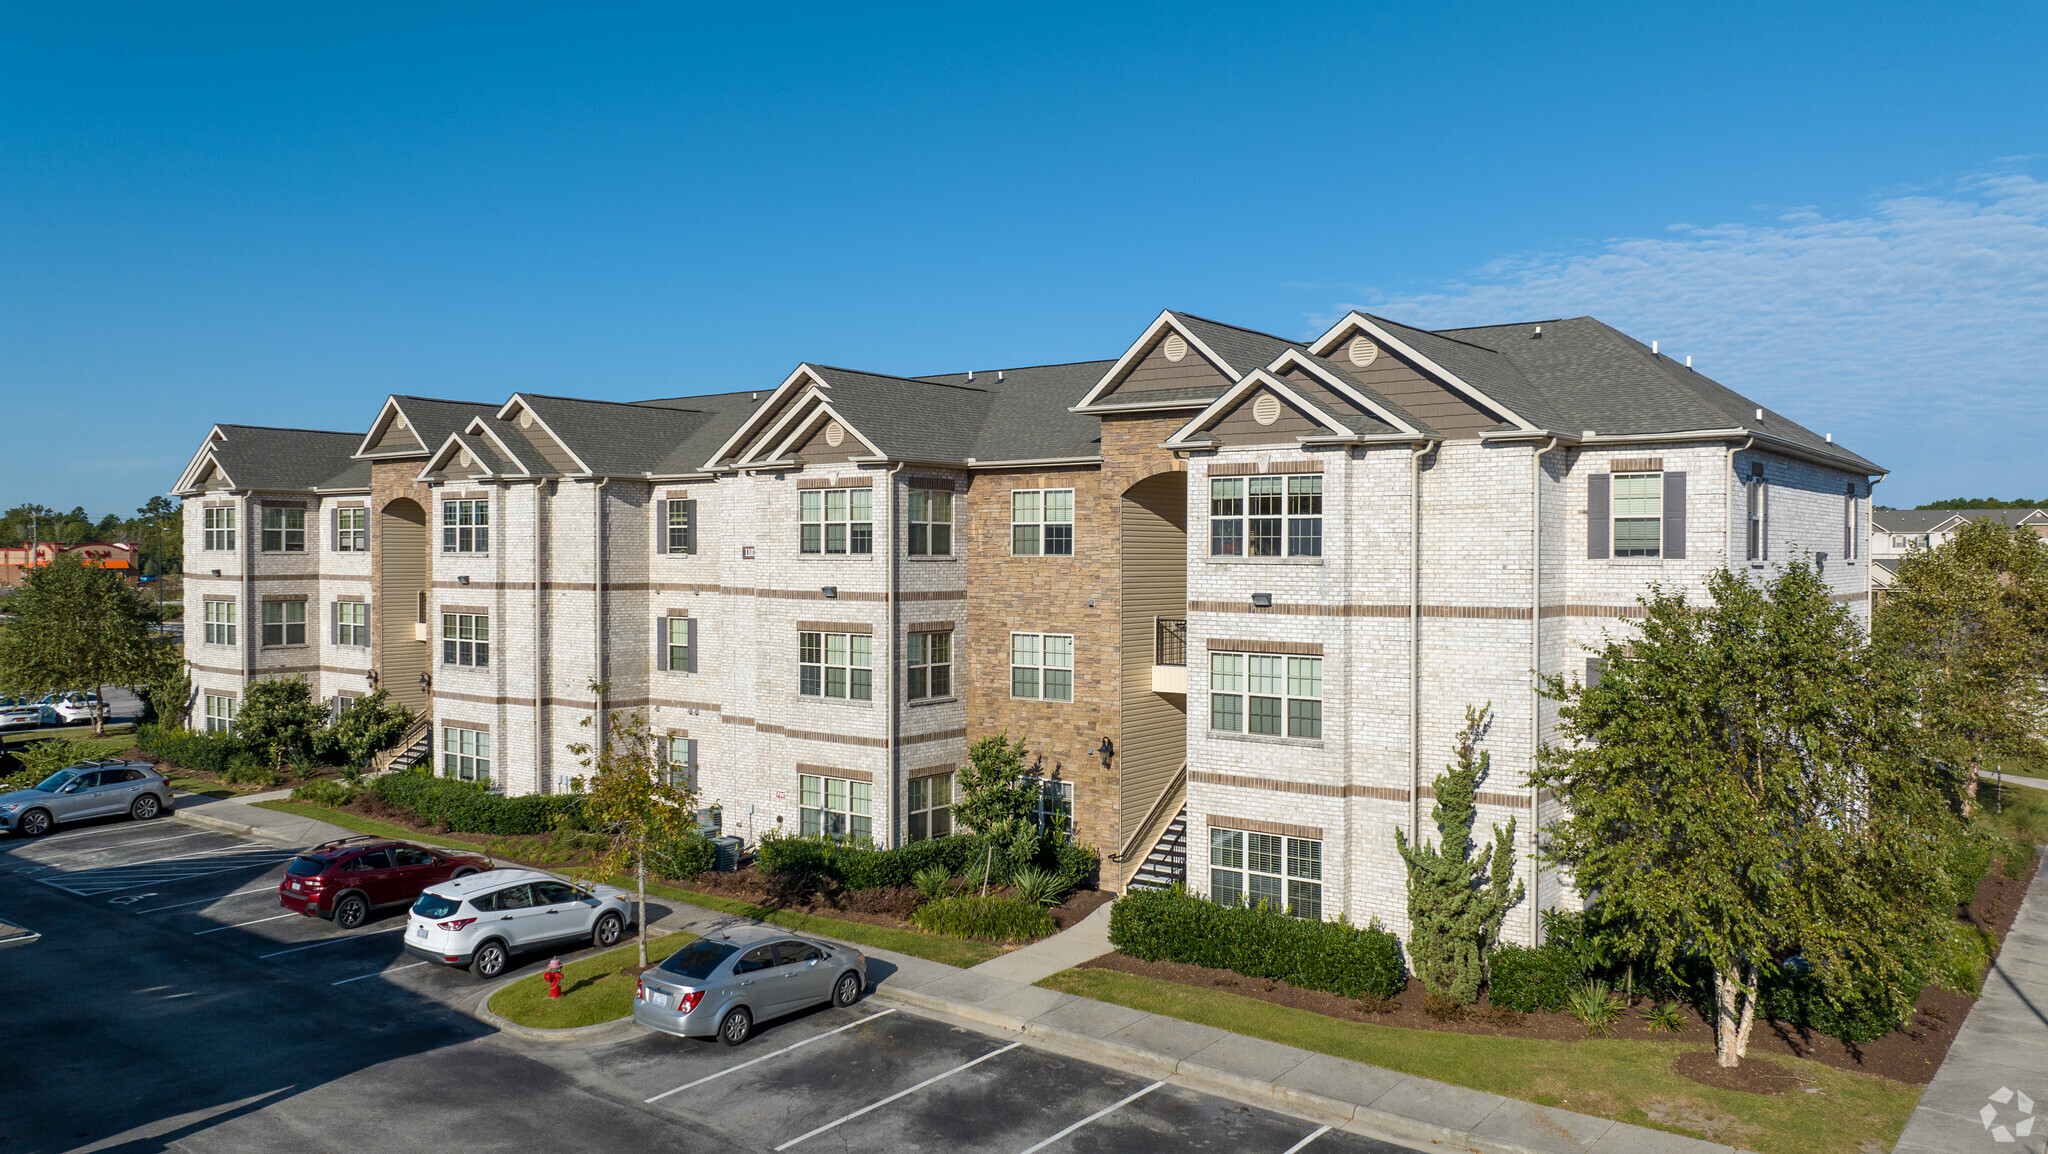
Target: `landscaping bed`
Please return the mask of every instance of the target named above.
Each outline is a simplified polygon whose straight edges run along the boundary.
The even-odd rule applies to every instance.
[[[706,872],[687,883],[696,890],[752,903],[809,914],[910,929],[910,914],[925,900],[912,885],[861,890],[821,886],[806,893],[778,883],[778,879],[753,865],[731,873]],[[1058,929],[1068,928],[1116,897],[1115,893],[1094,889],[1077,889],[1048,911]],[[992,895],[1007,892],[1006,887],[991,886]]]
[[[544,972],[516,980],[493,994],[488,1004],[490,1010],[520,1026],[543,1029],[566,1029],[600,1024],[628,1017],[632,1013],[637,977],[644,971],[638,962],[638,943],[630,942],[624,946],[567,964],[563,969],[561,998],[549,999]],[[657,964],[696,937],[687,933],[670,933],[648,939],[647,948],[650,966]]]

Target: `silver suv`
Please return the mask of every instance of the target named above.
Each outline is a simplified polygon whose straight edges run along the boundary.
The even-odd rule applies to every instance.
[[[469,968],[478,980],[491,980],[504,973],[514,953],[583,942],[601,948],[617,944],[632,921],[626,892],[610,886],[579,887],[539,870],[512,868],[474,873],[429,887],[413,903],[405,936],[406,951],[442,965]]]
[[[108,759],[84,762],[58,771],[28,789],[0,794],[0,831],[12,830],[26,837],[42,836],[57,824],[125,813],[136,820],[148,820],[173,810],[171,787],[157,770],[146,763]]]

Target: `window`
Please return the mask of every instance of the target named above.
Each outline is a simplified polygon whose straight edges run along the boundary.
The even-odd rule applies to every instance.
[[[871,554],[873,547],[872,509],[872,490],[867,488],[805,490],[800,493],[800,551],[805,554]]]
[[[697,783],[697,741],[680,735],[654,738],[654,756],[657,778],[664,784],[675,788],[694,791]]]
[[[491,737],[488,732],[450,726],[443,726],[443,771],[445,775],[467,781],[488,782],[490,775]]]
[[[489,550],[489,502],[485,500],[447,500],[442,503],[442,552],[483,553]]]
[[[1074,489],[1046,489],[1042,490],[1017,490],[1012,492],[1012,553],[1019,556],[1071,556],[1074,551]]]
[[[487,614],[443,613],[443,664],[483,667],[488,666],[489,650],[489,624]]]
[[[949,836],[952,832],[951,815],[954,775],[949,773],[910,779],[907,783],[908,840],[916,840]]]
[[[335,630],[334,643],[339,646],[368,647],[370,642],[367,626],[367,604],[363,602],[336,601],[335,606]]]
[[[1286,476],[1217,478],[1211,481],[1210,539],[1212,556],[1276,556],[1321,557],[1322,551],[1322,477],[1318,475],[1290,475]]]
[[[267,601],[263,603],[263,635],[262,642],[264,646],[304,645],[306,641],[305,601]]]
[[[1071,839],[1074,790],[1072,783],[1058,780],[1041,780],[1034,817],[1039,829],[1051,831],[1063,839]]]
[[[800,632],[800,694],[808,696],[868,701],[872,695],[872,636],[868,634],[814,632]]]
[[[1322,918],[1321,841],[1225,829],[1211,828],[1210,891],[1212,900],[1229,905],[1268,903],[1294,916],[1318,920]]]
[[[231,507],[209,507],[202,510],[203,532],[203,549],[211,551],[231,551],[235,549],[235,510]]]
[[[1759,466],[1753,466],[1750,482],[1747,488],[1747,560],[1758,561],[1767,560],[1767,511],[1768,491]]]
[[[1907,538],[1903,535],[1892,535],[1891,540],[1891,548],[1902,551],[1907,548]]]
[[[367,509],[362,507],[343,507],[336,510],[336,530],[335,547],[337,551],[368,552]]]
[[[1859,512],[1855,484],[1851,482],[1846,486],[1844,506],[1844,542],[1843,557],[1845,561],[1854,561],[1857,556],[1858,526]]]
[[[1613,556],[1659,558],[1661,551],[1663,477],[1661,473],[1613,474],[1611,481],[1613,489]]]
[[[695,552],[694,537],[694,500],[664,500],[665,543],[664,548],[667,554],[687,554]]]
[[[264,507],[263,512],[263,523],[261,547],[264,552],[303,552],[305,545],[305,510],[301,508]]]
[[[232,730],[237,709],[237,698],[207,694],[205,698],[205,728],[207,733],[226,733]]]
[[[669,616],[661,619],[663,634],[662,639],[661,669],[679,672],[694,672],[694,657],[690,650],[694,631],[692,618]]]
[[[910,489],[908,496],[908,554],[914,556],[950,556],[952,552],[953,493],[949,490]]]
[[[1070,635],[1012,633],[1011,638],[1011,697],[1067,702],[1072,700],[1074,638]]]
[[[207,600],[204,604],[204,640],[205,644],[235,645],[235,628],[236,604],[231,601]]]
[[[907,700],[951,697],[951,648],[952,634],[948,632],[913,632],[908,635],[907,654]]]
[[[1211,728],[1220,731],[1319,739],[1322,735],[1322,658],[1215,652],[1210,654]]]
[[[871,840],[871,782],[807,775],[800,775],[800,831],[803,836],[822,836],[831,841],[863,843]]]

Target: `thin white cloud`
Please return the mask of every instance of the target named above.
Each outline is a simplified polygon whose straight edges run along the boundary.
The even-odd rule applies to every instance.
[[[2048,496],[2048,474],[2037,466],[2048,392],[2048,185],[2028,175],[1974,175],[1938,193],[1880,198],[1867,215],[1833,218],[1808,208],[1759,224],[1673,225],[1663,237],[1614,239],[1591,252],[1524,254],[1496,261],[1437,293],[1370,295],[1355,306],[1428,328],[1592,314],[1679,357],[1690,353],[1701,370],[1898,470],[1882,498],[1897,503],[1950,495]]]

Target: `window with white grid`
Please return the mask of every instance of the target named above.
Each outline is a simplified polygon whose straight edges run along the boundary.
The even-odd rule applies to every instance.
[[[261,549],[266,552],[303,552],[305,547],[305,510],[301,508],[264,507],[262,524]]]
[[[872,636],[868,634],[801,631],[799,637],[800,695],[866,701],[872,698]]]
[[[1012,492],[1012,553],[1018,556],[1071,556],[1074,552],[1074,489],[1016,490]]]
[[[488,614],[444,613],[443,618],[443,664],[484,667],[489,665],[490,629]]]
[[[369,638],[367,619],[367,603],[339,601],[335,603],[335,645],[368,648]]]
[[[206,644],[223,645],[234,645],[236,636],[236,602],[220,600],[206,600],[204,604],[204,628],[203,639]]]
[[[954,776],[951,772],[910,779],[907,783],[908,840],[916,840],[948,836],[953,832],[951,813],[953,798]]]
[[[1022,633],[1011,633],[1011,695],[1015,698],[1068,702],[1073,700],[1074,641],[1073,635]]]
[[[450,726],[443,726],[443,775],[467,781],[488,782],[490,777],[491,737],[488,732]]]
[[[1317,739],[1322,737],[1322,658],[1222,652],[1210,653],[1211,730]]]
[[[800,552],[804,554],[845,555],[865,555],[873,552],[872,492],[870,488],[803,490],[799,495],[800,531]]]
[[[231,507],[209,507],[202,510],[203,534],[203,549],[210,551],[232,551],[235,547],[235,510]]]
[[[335,547],[337,551],[368,552],[367,509],[362,507],[343,507],[336,510]]]
[[[1613,556],[1618,557],[1638,557],[1653,558],[1661,556],[1663,473],[1629,473],[1612,475],[1613,529]]]
[[[872,832],[872,787],[870,782],[817,775],[800,775],[800,833],[804,836],[820,836],[832,841],[859,843],[870,843]]]
[[[465,499],[442,501],[442,552],[447,553],[485,553],[489,551],[489,500]]]
[[[1294,916],[1319,920],[1322,916],[1321,841],[1213,827],[1210,831],[1210,897],[1223,905],[1268,905]]]
[[[237,708],[237,698],[208,694],[205,697],[205,728],[207,733],[226,733],[232,731]]]
[[[908,495],[907,526],[909,555],[943,557],[952,555],[953,495],[951,490],[911,489]]]
[[[935,632],[912,632],[908,634],[906,648],[906,700],[951,697],[952,635],[949,631]]]

